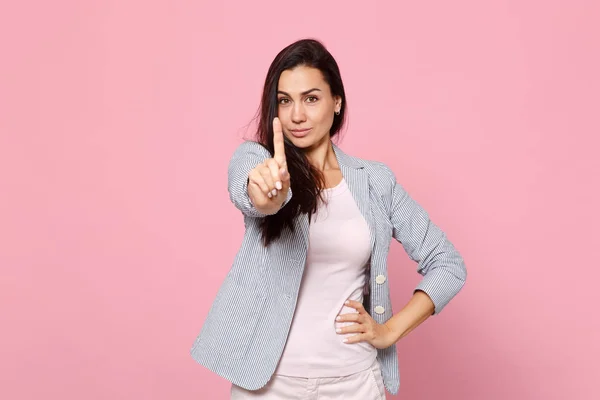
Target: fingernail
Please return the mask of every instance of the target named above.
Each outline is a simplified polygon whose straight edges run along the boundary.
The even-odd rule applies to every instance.
[[[337,329],[336,330],[337,333],[341,333],[341,329],[339,328]]]
[[[282,168],[280,171],[280,173],[283,178],[287,177],[287,170]]]
[[[339,315],[337,318],[336,316],[336,320],[339,321],[342,319]]]
[[[343,342],[343,343],[347,343],[348,341],[348,339],[344,339]]]
[[[273,189],[271,193],[274,197],[275,196],[277,195],[277,189]]]
[[[279,190],[283,189],[282,188],[282,183],[279,181],[278,180],[275,184],[276,188]]]
[[[348,305],[350,303],[347,299],[347,302],[346,300],[344,304]]]
[[[272,195],[270,191],[268,194],[267,194],[269,198],[272,198]]]

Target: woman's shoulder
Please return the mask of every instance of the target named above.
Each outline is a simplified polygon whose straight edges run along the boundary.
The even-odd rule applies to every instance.
[[[381,161],[363,158],[352,156],[356,162],[364,168],[370,176],[374,176],[379,181],[384,184],[395,184],[396,178],[394,173],[392,169],[385,163]]]
[[[334,144],[334,149],[338,157],[338,160],[342,163],[352,167],[359,167],[364,169],[371,175],[373,175],[386,181],[391,180],[395,181],[395,176],[391,168],[385,163],[378,160],[374,160],[360,157],[349,154],[344,151],[338,146]]]
[[[270,153],[261,143],[254,141],[249,140],[245,140],[236,147],[233,154],[233,158],[244,157],[242,156],[253,155],[258,156],[266,158],[270,157]]]
[[[244,152],[242,151],[249,152],[256,152],[256,151],[268,153],[268,150],[260,143],[256,141],[250,140],[243,140],[237,147],[235,151],[238,152]]]

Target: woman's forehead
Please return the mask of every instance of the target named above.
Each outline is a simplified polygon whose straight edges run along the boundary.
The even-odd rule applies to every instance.
[[[282,91],[290,94],[299,94],[316,88],[322,91],[330,90],[320,70],[315,68],[303,66],[300,66],[290,70],[284,70],[281,74],[278,85],[278,91]]]

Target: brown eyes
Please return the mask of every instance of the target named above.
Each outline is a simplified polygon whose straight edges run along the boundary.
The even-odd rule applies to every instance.
[[[289,104],[290,102],[291,101],[287,98],[279,98],[278,100],[278,104],[283,105]],[[318,98],[315,96],[308,96],[305,100],[309,103],[314,103],[318,101]]]

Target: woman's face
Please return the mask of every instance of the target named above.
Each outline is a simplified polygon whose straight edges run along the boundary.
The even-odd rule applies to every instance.
[[[321,71],[315,68],[303,66],[299,66],[293,69],[283,71],[280,76],[277,95],[278,109],[278,116],[282,124],[284,135],[297,147],[304,149],[312,149],[329,140],[329,134],[334,118],[334,113],[339,111],[341,107],[341,96],[332,96],[329,86],[323,77]]]

